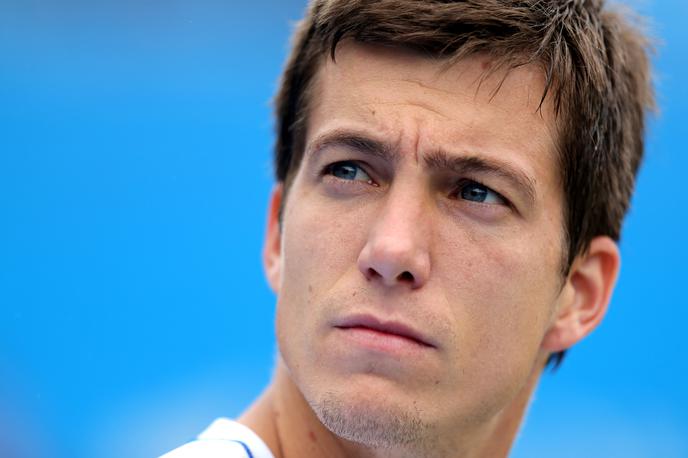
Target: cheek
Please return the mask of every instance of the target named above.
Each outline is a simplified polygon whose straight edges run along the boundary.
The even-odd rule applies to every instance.
[[[460,344],[458,357],[462,363],[480,368],[474,373],[489,377],[504,372],[522,372],[530,370],[538,352],[557,293],[558,267],[558,244],[549,243],[546,237],[512,236],[493,237],[464,234],[459,238],[443,237],[442,245],[449,248],[437,260],[445,265],[437,265],[443,289],[448,292],[447,300],[451,305]]]
[[[338,281],[357,268],[357,258],[363,243],[363,228],[361,215],[355,218],[350,214],[332,212],[331,206],[320,204],[316,194],[312,193],[295,196],[294,201],[300,204],[292,206],[288,205],[285,210],[282,240],[282,271],[277,310],[277,331],[279,340],[281,334],[292,333],[304,336],[315,332],[324,311],[317,309],[317,304],[321,304],[337,286]],[[300,345],[309,344],[304,338]]]
[[[283,242],[283,286],[281,293],[302,295],[307,292],[317,295],[330,288],[344,270],[356,265],[357,254],[356,250],[357,242],[351,234],[355,232],[346,222],[325,214],[312,215],[313,211],[303,211],[292,215],[293,217],[285,227]]]

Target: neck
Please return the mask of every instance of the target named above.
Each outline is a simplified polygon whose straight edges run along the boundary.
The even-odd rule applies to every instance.
[[[260,436],[271,450],[275,458],[293,458],[306,456],[314,458],[343,458],[348,457],[371,458],[383,458],[391,455],[389,450],[377,450],[366,448],[338,437],[323,426],[291,378],[280,357],[271,384],[256,402],[239,418],[239,422],[249,427]],[[455,437],[461,437],[462,447],[452,448],[455,452],[451,455],[442,455],[458,458],[492,458],[507,457],[521,424],[531,397],[543,368],[544,363],[538,363],[527,381],[511,402],[488,423],[480,426],[469,434],[458,432]],[[391,456],[400,456],[397,450]]]

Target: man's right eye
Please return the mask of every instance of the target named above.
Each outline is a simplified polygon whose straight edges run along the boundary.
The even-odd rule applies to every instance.
[[[354,162],[348,161],[342,161],[344,162],[339,162],[328,165],[325,170],[325,174],[328,174],[343,180],[356,181],[363,181],[371,184],[375,184],[371,178],[359,165]]]

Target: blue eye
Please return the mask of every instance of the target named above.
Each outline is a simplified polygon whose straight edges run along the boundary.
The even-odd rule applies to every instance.
[[[327,167],[326,172],[336,177],[344,180],[372,182],[372,180],[368,174],[359,166],[355,162],[346,161],[344,162],[339,162],[332,164]]]
[[[506,202],[504,198],[496,192],[481,184],[473,181],[468,181],[459,188],[459,194],[462,199],[478,203],[497,204],[504,205]]]

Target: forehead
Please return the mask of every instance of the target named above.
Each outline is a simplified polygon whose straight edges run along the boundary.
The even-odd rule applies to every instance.
[[[395,81],[421,85],[427,90],[436,90],[443,94],[453,97],[460,96],[479,102],[492,101],[496,98],[497,105],[504,107],[523,108],[527,105],[535,110],[538,106],[544,87],[544,72],[538,64],[521,65],[514,68],[508,68],[495,59],[484,53],[471,54],[457,61],[425,55],[411,49],[355,42],[351,40],[344,40],[337,46],[334,58],[329,54],[323,57],[318,74],[320,82],[343,80],[364,85],[376,82],[386,82]],[[497,98],[499,86],[508,85],[508,91]],[[543,108],[548,109],[549,105],[545,103]],[[488,100],[480,96],[488,96]],[[356,89],[358,85],[349,88]]]

